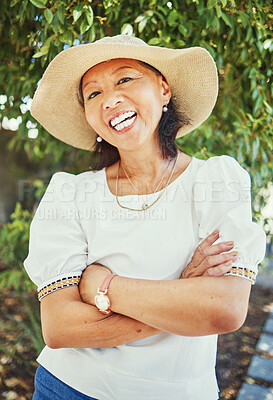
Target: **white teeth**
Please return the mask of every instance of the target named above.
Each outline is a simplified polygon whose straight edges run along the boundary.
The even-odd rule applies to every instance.
[[[130,119],[127,119],[127,120],[123,122],[123,125],[126,127],[130,125],[131,123]]]
[[[127,120],[115,126],[114,129],[118,131],[122,130],[125,127],[132,125],[136,118],[136,114],[134,117]]]
[[[121,122],[127,118],[128,118],[135,114],[134,112],[130,111],[128,112],[126,112],[122,114],[113,120],[110,121],[111,126],[114,127]]]

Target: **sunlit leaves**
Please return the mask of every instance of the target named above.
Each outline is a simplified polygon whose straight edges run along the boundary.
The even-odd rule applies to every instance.
[[[87,20],[89,27],[93,24],[94,16],[93,10],[91,6],[89,4],[85,10],[85,16]]]
[[[49,24],[51,23],[53,18],[53,14],[51,10],[49,9],[47,9],[44,11],[44,15],[46,19]]]
[[[78,22],[77,21],[81,16],[83,12],[83,4],[78,4],[73,11],[73,16],[74,22]]]
[[[149,19],[149,16],[147,15],[139,15],[135,20],[134,22],[138,24],[138,32],[141,33],[144,29]]]
[[[266,39],[263,44],[263,47],[266,51],[268,48],[271,53],[273,50],[273,39]]]
[[[30,1],[35,7],[40,8],[45,8],[47,1],[48,0],[30,0]]]
[[[121,34],[133,36],[133,26],[131,24],[125,23],[127,24],[123,24],[123,26],[121,28]]]

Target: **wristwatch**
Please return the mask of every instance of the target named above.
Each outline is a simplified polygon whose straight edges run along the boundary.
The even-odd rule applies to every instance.
[[[99,311],[104,314],[109,314],[111,313],[110,306],[110,300],[107,294],[110,282],[118,274],[113,274],[108,275],[103,282],[100,288],[98,288],[97,293],[98,293],[95,297],[95,304]]]

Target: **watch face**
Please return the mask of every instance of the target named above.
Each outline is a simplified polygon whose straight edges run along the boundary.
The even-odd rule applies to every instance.
[[[99,310],[105,311],[109,309],[110,303],[109,298],[105,295],[101,294],[95,296],[95,303]]]

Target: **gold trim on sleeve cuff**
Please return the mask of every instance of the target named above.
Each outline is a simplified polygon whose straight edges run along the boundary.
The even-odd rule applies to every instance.
[[[41,289],[38,293],[38,299],[40,302],[42,298],[51,293],[60,289],[71,286],[78,285],[80,281],[80,275],[72,275],[74,276],[69,276],[65,278],[59,279],[47,285]]]
[[[254,284],[256,282],[256,278],[257,274],[254,272],[245,267],[239,267],[233,266],[230,271],[225,274],[225,275],[229,275],[238,276],[248,279]]]

